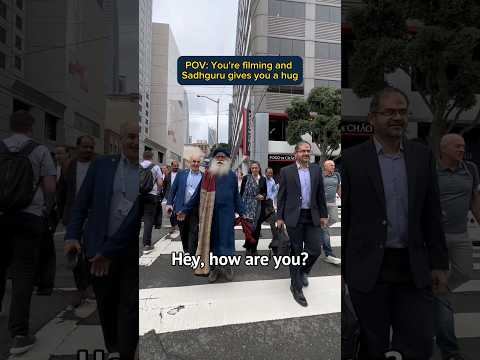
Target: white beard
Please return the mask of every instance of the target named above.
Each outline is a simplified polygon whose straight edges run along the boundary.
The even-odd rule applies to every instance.
[[[231,168],[231,161],[230,159],[226,159],[223,161],[217,161],[216,159],[212,159],[212,160],[209,166],[209,172],[214,175],[217,176],[222,176],[227,175]]]

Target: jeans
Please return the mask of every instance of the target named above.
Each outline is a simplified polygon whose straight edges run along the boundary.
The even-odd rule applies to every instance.
[[[329,228],[325,228],[327,229],[322,229],[322,246],[326,257],[327,256],[334,256],[334,254],[331,245]],[[329,227],[335,223],[338,222],[338,208],[336,204],[333,205],[327,204],[328,215],[329,217],[328,225]]]
[[[455,289],[469,280],[473,269],[472,256],[472,243],[467,233],[459,234],[451,234],[445,233],[446,237],[450,261],[450,270],[448,282],[450,290]],[[435,308],[436,342],[441,351],[444,356],[454,354],[459,352],[459,345],[455,334],[454,319],[454,310],[450,301],[451,294],[447,294],[435,297]]]

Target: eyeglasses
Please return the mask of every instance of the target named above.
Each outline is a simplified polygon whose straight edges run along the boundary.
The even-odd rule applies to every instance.
[[[402,117],[404,117],[408,115],[408,109],[398,109],[400,110],[392,109],[387,109],[381,112],[379,111],[373,112],[376,114],[380,114],[387,117],[392,117],[397,114]]]

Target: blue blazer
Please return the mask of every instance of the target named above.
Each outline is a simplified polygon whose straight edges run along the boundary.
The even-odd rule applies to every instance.
[[[141,224],[140,205],[138,198],[117,232],[113,236],[108,236],[109,217],[111,212],[110,206],[113,193],[113,186],[116,172],[121,155],[99,157],[90,166],[84,181],[77,196],[72,210],[70,222],[66,230],[65,240],[75,239],[80,240],[83,234],[85,253],[88,258],[93,257],[98,254],[108,257],[123,255],[131,248],[137,247]]]
[[[176,178],[172,185],[167,201],[167,205],[173,205],[174,209],[174,212],[185,212],[186,208],[185,199],[185,192],[187,183],[188,175],[190,170],[185,169],[177,174]],[[189,202],[198,196],[201,190],[201,180],[196,189]],[[202,181],[204,175],[201,172]]]

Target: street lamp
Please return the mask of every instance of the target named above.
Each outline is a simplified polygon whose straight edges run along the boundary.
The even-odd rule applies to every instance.
[[[220,98],[217,98],[217,100],[215,100],[207,96],[203,95],[198,95],[197,93],[196,97],[201,98],[203,98],[202,97],[214,102],[217,104],[217,113],[216,132],[216,143],[218,146],[219,140],[219,106]]]

